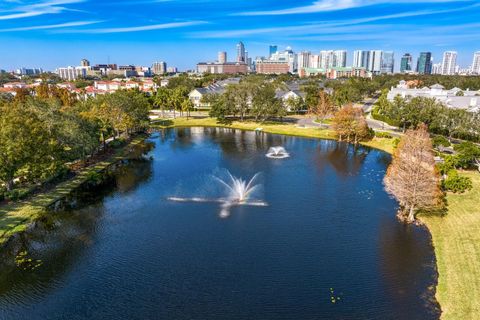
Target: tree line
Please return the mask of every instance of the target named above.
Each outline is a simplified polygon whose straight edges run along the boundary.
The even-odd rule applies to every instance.
[[[53,86],[43,85],[36,89],[36,95],[18,95],[13,99],[0,99],[0,190],[12,191],[16,184],[21,185],[37,184],[63,173],[67,168],[67,163],[77,160],[84,160],[104,148],[108,139],[127,138],[131,135],[148,127],[149,120],[148,116],[151,106],[148,99],[143,93],[134,90],[122,91],[83,100],[73,100],[65,92]]]

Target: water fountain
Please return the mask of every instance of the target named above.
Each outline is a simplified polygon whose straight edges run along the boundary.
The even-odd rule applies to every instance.
[[[227,193],[226,197],[217,199],[201,198],[196,197],[194,198],[189,198],[169,197],[168,200],[178,202],[213,202],[221,204],[221,208],[220,217],[225,218],[230,215],[230,209],[235,206],[267,206],[267,203],[262,201],[253,199],[252,196],[258,189],[260,185],[255,183],[260,173],[255,174],[249,181],[234,177],[231,173],[227,171],[228,177],[227,181],[226,181],[216,176],[212,177],[223,186],[224,186]]]
[[[282,159],[290,157],[289,153],[286,151],[284,147],[271,147],[266,155],[266,157],[274,159]]]

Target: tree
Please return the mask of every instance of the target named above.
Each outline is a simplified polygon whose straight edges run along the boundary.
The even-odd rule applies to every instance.
[[[183,99],[185,100],[182,103],[182,111],[187,113],[187,120],[189,119],[190,113],[190,112],[193,108],[194,107],[192,102],[188,97]]]
[[[170,89],[169,89],[165,87],[159,87],[157,91],[154,102],[154,105],[158,107],[162,110],[162,116],[165,117],[165,110],[169,105],[169,98],[171,94]]]
[[[326,117],[330,116],[335,110],[335,106],[332,104],[330,96],[323,90],[318,91],[318,100],[317,104],[310,109],[310,113],[314,114],[317,118],[318,119],[323,122],[324,121]]]
[[[255,90],[253,97],[252,102],[251,114],[255,117],[255,121],[265,121],[267,118],[277,116],[277,115],[283,118],[284,114],[281,110],[283,106],[280,101],[276,98],[276,94],[274,86],[270,84],[267,84]]]
[[[348,142],[352,142],[356,144],[362,140],[370,136],[370,131],[362,110],[358,108],[355,108],[351,105],[347,105],[335,113],[333,120],[333,128],[337,135],[340,141],[345,140]]]
[[[283,102],[290,112],[297,112],[304,111],[305,109],[305,103],[302,97],[298,97],[290,96],[288,99]]]
[[[392,163],[389,167],[384,181],[387,191],[395,197],[400,203],[400,210],[398,216],[409,223],[414,223],[417,210],[426,210],[438,207],[441,201],[442,193],[440,189],[440,178],[435,166],[434,154],[432,148],[432,143],[425,125],[421,125],[417,130],[408,130],[405,135],[401,140],[394,154]]]

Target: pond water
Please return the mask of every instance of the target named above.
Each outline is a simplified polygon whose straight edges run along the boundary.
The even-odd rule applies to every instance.
[[[81,208],[54,214],[54,229],[32,233],[26,246],[27,258],[34,262],[0,269],[0,319],[413,319],[438,319],[439,311],[433,298],[436,281],[435,259],[428,231],[419,227],[403,225],[394,218],[397,205],[384,191],[382,180],[391,157],[380,151],[334,142],[213,128],[171,129],[154,135],[149,139],[155,144],[150,160],[133,162],[117,170],[114,183],[98,192],[91,192],[81,197]],[[228,171],[246,181],[260,171],[255,192],[256,200],[266,202],[267,206],[232,206],[227,216],[221,216],[223,200],[199,202],[186,201],[193,197],[211,200],[225,199],[225,187],[212,176],[225,177]],[[265,157],[270,147],[284,146],[290,157],[281,160]],[[170,201],[171,196],[185,201]]]

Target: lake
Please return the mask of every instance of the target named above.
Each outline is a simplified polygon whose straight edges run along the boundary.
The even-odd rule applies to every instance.
[[[116,170],[113,182],[102,189],[80,194],[78,208],[53,214],[51,229],[32,232],[25,247],[30,262],[0,270],[0,319],[415,319],[439,319],[439,310],[434,298],[437,273],[430,235],[425,228],[403,225],[395,218],[397,203],[385,192],[382,180],[391,157],[380,151],[336,142],[215,128],[187,128],[168,130],[154,134],[149,139],[156,145],[145,161],[134,161]],[[255,198],[268,206],[231,206],[227,216],[221,216],[226,189],[215,177],[226,178],[229,170],[233,176],[248,180],[259,172]],[[285,159],[271,159],[264,156],[272,146],[283,146],[291,155]],[[201,198],[209,201],[171,201],[171,197],[186,199]]]

